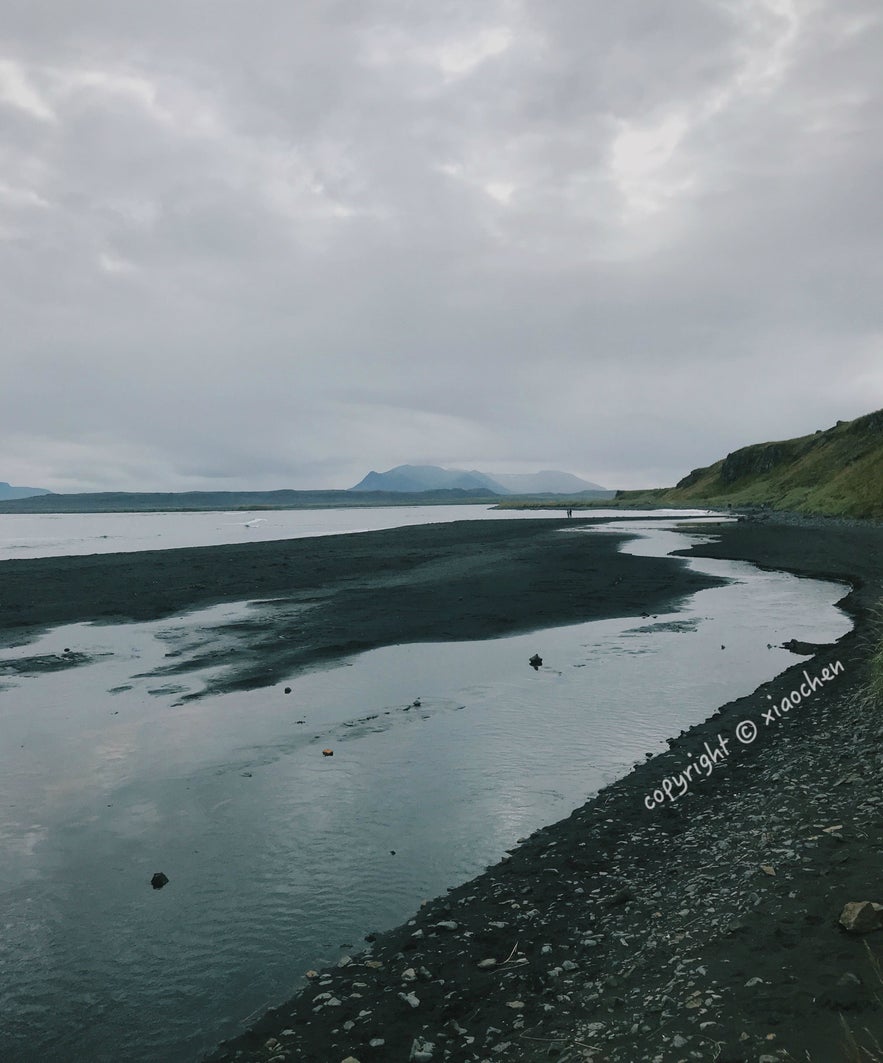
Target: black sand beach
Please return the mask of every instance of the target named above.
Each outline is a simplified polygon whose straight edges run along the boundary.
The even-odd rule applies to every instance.
[[[725,707],[563,821],[536,833],[499,865],[423,907],[407,925],[377,936],[364,951],[311,981],[297,998],[262,1018],[245,1036],[223,1047],[211,1060],[535,1060],[548,1059],[667,1063],[678,1060],[769,1063],[775,1060],[809,1060],[824,1063],[880,1058],[874,1043],[883,1041],[883,989],[878,972],[883,935],[850,936],[836,924],[844,903],[856,900],[883,901],[883,795],[880,785],[883,720],[861,697],[871,611],[883,594],[882,529],[825,522],[764,521],[720,527],[720,541],[694,549],[697,554],[746,560],[809,575],[848,579],[854,587],[843,602],[857,627],[836,645],[820,649],[750,696]],[[722,735],[729,737],[729,755],[708,779],[695,783],[680,801],[648,809],[646,798],[703,751],[717,747]],[[765,722],[763,714],[806,681],[804,676],[834,676],[798,708]],[[745,719],[758,724],[757,739],[741,746],[734,726]]]
[[[844,1019],[863,1045],[883,1040],[883,989],[872,966],[883,948],[883,932],[855,938],[836,926],[843,904],[855,900],[883,901],[882,720],[860,697],[872,609],[883,595],[883,528],[826,522],[769,520],[719,526],[719,542],[695,548],[695,554],[749,560],[768,567],[851,582],[844,604],[857,626],[837,644],[798,658],[787,673],[709,718],[563,821],[533,834],[501,864],[422,907],[410,922],[373,939],[211,1056],[211,1060],[338,1061],[451,1060],[741,1061],[810,1060],[820,1063],[877,1058],[845,1048]],[[224,600],[284,598],[243,632],[226,687],[272,683],[293,670],[388,642],[484,637],[601,617],[658,612],[710,583],[675,560],[625,557],[614,552],[615,538],[556,534],[569,522],[521,520],[432,526],[325,539],[148,554],[6,562],[1,566],[0,635],[7,643],[59,622],[153,618]],[[646,799],[725,735],[730,752],[708,779],[694,781],[683,798],[648,809]],[[764,723],[763,713],[827,666],[833,677],[796,708]],[[734,738],[737,721],[758,724],[757,739],[743,746]],[[290,631],[290,646],[266,635]]]
[[[586,620],[664,610],[696,591],[719,582],[688,570],[678,560],[624,556],[615,547],[628,536],[558,534],[578,523],[554,519],[522,519],[510,521],[464,521],[365,533],[231,546],[9,561],[0,564],[0,641],[25,641],[42,628],[81,621],[154,620],[222,602],[262,599],[267,603],[239,622],[223,627],[224,648],[218,651],[214,628],[202,654],[181,665],[171,660],[163,674],[224,662],[230,671],[211,685],[210,692],[270,685],[308,667],[380,646],[408,642],[480,639]],[[56,668],[61,662],[54,658],[30,667]]]

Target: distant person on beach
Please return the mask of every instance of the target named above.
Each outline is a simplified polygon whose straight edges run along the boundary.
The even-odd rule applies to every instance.
[[[566,512],[567,513],[567,517],[570,518],[572,517],[572,508],[568,508]]]

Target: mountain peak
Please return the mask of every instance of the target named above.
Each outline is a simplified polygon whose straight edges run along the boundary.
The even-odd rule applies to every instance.
[[[469,471],[445,469],[439,466],[402,464],[382,473],[371,471],[349,491],[385,491],[408,492],[456,488],[485,491],[490,495],[531,494],[580,494],[584,492],[602,492],[604,488],[569,473],[553,470],[522,474],[488,474],[474,469]]]
[[[0,481],[0,500],[22,499],[39,495],[46,495],[52,493],[47,490],[40,488],[13,486],[6,482]]]
[[[382,473],[372,471],[350,490],[355,491],[374,491],[417,492],[431,490],[457,489],[472,490],[481,489],[490,494],[503,494],[507,493],[481,473],[456,470],[447,470],[440,467],[404,464]]]

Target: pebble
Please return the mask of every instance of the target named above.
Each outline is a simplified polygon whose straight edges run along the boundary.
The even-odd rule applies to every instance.
[[[412,1043],[409,1059],[413,1063],[428,1063],[433,1057],[435,1046],[433,1042],[426,1041],[419,1038],[415,1038]]]

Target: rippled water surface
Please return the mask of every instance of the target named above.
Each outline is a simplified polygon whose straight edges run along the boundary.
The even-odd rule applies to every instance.
[[[834,606],[844,587],[756,570],[748,564],[702,560],[689,564],[733,580],[728,586],[700,592],[678,613],[640,619],[600,621],[485,642],[400,646],[371,651],[333,668],[292,678],[289,686],[178,703],[181,694],[201,687],[199,675],[171,690],[154,672],[171,652],[186,655],[196,633],[240,614],[248,605],[224,606],[160,623],[59,628],[32,645],[0,652],[0,665],[36,654],[82,652],[90,663],[38,676],[12,675],[0,697],[0,900],[0,1059],[172,1063],[197,1059],[255,1011],[280,1001],[298,988],[303,970],[335,960],[371,930],[398,924],[424,899],[483,870],[524,834],[562,817],[678,730],[706,717],[715,706],[750,691],[798,658],[773,646],[789,638],[826,642],[849,630],[847,618]],[[647,524],[645,536],[625,549],[658,554],[687,544],[684,535]],[[148,884],[154,871],[165,871],[171,882],[159,892]],[[536,673],[526,663],[535,651],[546,661]]]

